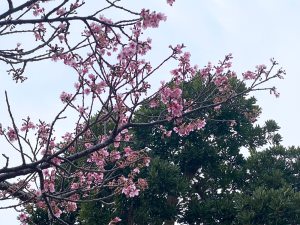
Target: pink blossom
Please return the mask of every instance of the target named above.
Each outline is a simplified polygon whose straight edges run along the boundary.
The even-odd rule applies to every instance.
[[[37,189],[36,194],[39,198],[42,194],[42,191],[41,190],[38,190]]]
[[[59,28],[64,29],[66,28],[66,24],[61,23],[59,26]]]
[[[121,158],[120,153],[119,151],[115,151],[115,150],[111,152],[110,155],[110,159],[111,157],[110,161],[113,162]]]
[[[121,221],[122,220],[118,217],[117,216],[114,220],[117,222]]]
[[[127,187],[123,187],[122,192],[122,193],[126,194],[127,199],[129,197],[131,197],[138,196],[139,194],[139,192],[140,190],[136,188],[137,187],[133,184]]]
[[[43,30],[41,31],[47,30],[43,27],[45,26],[41,23],[39,23],[38,27],[39,25],[39,30]]]
[[[34,10],[36,11],[33,11],[33,14],[36,18],[39,14],[39,11],[38,10]]]
[[[105,53],[105,49],[101,49],[100,51],[100,55],[102,55],[102,57]]]
[[[182,92],[183,91],[179,88],[175,88],[171,93],[170,91],[170,97],[175,98],[179,98],[181,96]]]
[[[84,91],[85,94],[88,95],[90,94],[91,90],[88,88],[87,87]]]
[[[54,184],[52,182],[51,184],[50,182],[49,187],[50,192],[53,192],[51,193],[55,192]]]
[[[257,65],[256,68],[258,72],[265,70],[267,67],[263,64],[261,65]]]
[[[199,128],[199,129],[204,127],[206,124],[206,122],[202,120],[199,120],[197,124],[197,128]]]
[[[114,218],[108,225],[114,225],[118,222],[122,220],[118,217]]]
[[[172,133],[172,131],[168,131],[167,136],[168,137],[170,137]]]
[[[41,39],[41,37],[39,33],[35,32],[34,35],[36,39],[36,41]]]
[[[254,73],[250,71],[245,72],[247,73],[242,73],[242,75],[245,81],[246,80],[256,79],[257,74]]]
[[[37,206],[41,208],[43,206],[43,202],[41,201],[40,200],[37,204]]]
[[[60,96],[61,101],[64,103],[66,103],[71,100],[72,96],[72,94],[68,94],[64,92],[62,92],[62,94]]]
[[[15,130],[9,127],[8,126],[8,130],[7,135],[10,141],[12,142],[18,140],[17,134],[16,134]],[[19,132],[18,128],[17,130],[16,128],[17,132]]]
[[[54,215],[59,218],[62,213],[62,211],[58,209],[58,210],[55,211]]]
[[[101,154],[101,155],[106,157],[110,154],[106,151],[108,150],[102,149],[98,152]]]
[[[125,147],[124,150],[126,154],[125,155],[125,156],[129,156],[132,151],[130,147]]]
[[[20,221],[24,221],[27,217],[26,215],[22,213],[22,214],[19,215]]]
[[[71,189],[75,189],[79,186],[78,185],[77,183],[73,183],[71,186]]]
[[[46,170],[43,170],[43,174],[46,176],[50,176],[49,170],[48,169],[44,169]]]
[[[155,28],[159,27],[159,22],[162,21],[166,21],[167,17],[164,14],[160,13],[156,14],[155,12],[150,13],[149,10],[142,9],[141,14],[142,19],[143,17],[143,23],[142,25],[143,29],[147,29],[149,27]]]
[[[139,168],[136,168],[132,171],[136,173],[140,173],[140,172]]]
[[[172,4],[176,1],[174,0],[167,0],[167,3],[172,6]]]
[[[121,134],[124,134],[128,132],[128,129],[125,129],[121,131]]]
[[[91,147],[95,144],[92,143],[86,143],[85,145],[86,149],[92,148]]]
[[[23,128],[22,126],[21,131],[28,131],[30,129],[35,129],[36,128],[34,124],[31,122],[27,123],[29,124],[23,124]]]
[[[41,151],[41,155],[44,155],[46,153],[46,149],[44,149]]]
[[[151,108],[156,107],[158,107],[158,103],[157,103],[153,101],[151,103],[150,101],[150,106]]]
[[[227,77],[225,76],[217,76],[217,77],[214,83],[215,83],[216,86],[222,85],[223,83],[227,83],[228,81]]]
[[[59,9],[56,11],[57,15],[61,15],[65,13],[66,11],[66,9],[64,8],[60,9]]]
[[[74,202],[68,202],[68,204],[70,208],[71,211],[76,211],[77,207],[77,204]]]
[[[59,35],[58,37],[61,43],[63,43],[64,40],[66,40],[64,35]]]
[[[128,142],[131,138],[133,135],[127,135],[126,133],[124,141]]]
[[[150,161],[150,157],[149,157],[145,159],[144,158],[144,162],[147,167],[149,166]]]
[[[52,160],[55,164],[60,165],[62,161],[61,159],[54,157]]]
[[[120,143],[119,141],[121,141],[122,137],[119,133],[115,138],[114,146],[115,148],[119,147]]]

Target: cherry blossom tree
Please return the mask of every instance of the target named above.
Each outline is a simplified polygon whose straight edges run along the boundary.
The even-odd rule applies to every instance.
[[[142,31],[149,28],[158,28],[160,23],[168,18],[162,13],[143,9],[139,12],[134,12],[121,6],[121,0],[108,1],[105,7],[97,9],[88,16],[81,16],[76,13],[86,2],[63,0],[48,9],[46,5],[57,1],[30,0],[18,6],[14,5],[12,0],[7,0],[8,10],[0,16],[0,36],[32,34],[32,41],[36,45],[30,49],[22,49],[22,43],[17,43],[15,48],[0,50],[0,59],[11,66],[9,72],[14,80],[24,82],[27,78],[23,75],[27,64],[49,59],[73,68],[78,80],[75,84],[73,93],[62,92],[59,97],[62,108],[51,122],[41,121],[32,121],[30,117],[26,117],[21,125],[15,121],[7,93],[5,91],[7,107],[11,122],[0,126],[0,134],[20,155],[22,163],[18,166],[10,166],[10,158],[3,154],[7,162],[0,171],[0,180],[1,200],[19,199],[19,204],[10,206],[21,211],[19,218],[24,224],[31,223],[24,208],[29,212],[38,207],[48,212],[50,223],[57,221],[69,224],[60,218],[61,214],[77,210],[77,204],[98,201],[104,204],[113,204],[112,197],[118,194],[125,194],[128,198],[138,196],[147,186],[147,181],[138,177],[139,170],[149,165],[150,159],[147,154],[147,149],[135,149],[130,129],[136,127],[158,127],[162,133],[162,139],[175,135],[184,136],[195,130],[201,130],[206,124],[206,109],[222,110],[222,105],[226,104],[236,108],[242,107],[234,103],[234,99],[254,91],[267,90],[279,97],[275,87],[260,87],[273,78],[283,78],[285,70],[272,71],[277,62],[272,58],[270,69],[263,65],[257,66],[255,70],[243,73],[241,82],[236,82],[236,73],[231,70],[232,54],[226,55],[224,59],[214,66],[209,62],[204,68],[200,69],[190,63],[191,54],[184,51],[185,45],[169,46],[170,55],[155,68],[143,58],[151,48],[151,38],[143,38]],[[170,70],[172,77],[169,82],[161,82],[161,87],[153,92],[148,79],[170,60],[178,61],[178,67]],[[55,135],[55,126],[60,119],[67,119],[64,115],[69,108],[79,115],[75,127],[60,138]],[[132,120],[137,114],[137,110],[144,104],[154,108],[160,105],[164,106],[158,116],[150,116],[152,122],[144,123],[136,123]],[[199,95],[193,99],[187,98],[183,95],[186,84],[200,78],[203,84]],[[126,19],[115,22],[102,14],[111,8],[124,11],[136,19]],[[85,24],[80,41],[73,46],[69,41],[73,37],[69,30],[76,21]],[[239,110],[253,123],[258,115],[259,111],[243,109]],[[131,173],[126,177],[117,172],[130,167]],[[174,126],[172,130],[167,130],[163,125],[172,121]],[[194,112],[201,112],[200,118],[189,118]],[[248,81],[248,87],[241,92],[239,87]],[[92,131],[95,126],[102,130],[100,135]],[[224,121],[234,126],[236,122],[232,119]],[[104,189],[106,194],[101,197],[92,197],[101,194]],[[110,224],[116,224],[120,218],[115,218]],[[170,6],[175,0],[166,0]],[[18,182],[11,182],[12,178],[18,178]],[[35,138],[29,138],[31,133],[35,133]],[[111,63],[111,58],[115,58],[115,62]],[[148,117],[149,115],[138,115]]]

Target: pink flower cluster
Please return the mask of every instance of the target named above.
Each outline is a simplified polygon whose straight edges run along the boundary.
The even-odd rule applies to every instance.
[[[40,8],[39,2],[35,3],[34,3],[29,6],[28,7],[28,8],[33,10],[33,14],[35,17],[39,16],[40,13],[44,13],[44,8]]]
[[[8,126],[8,130],[7,135],[10,141],[12,142],[18,140],[17,134],[16,134],[15,130],[9,127]],[[18,132],[19,132],[18,128],[17,131]]]
[[[175,88],[174,86],[173,91],[169,88],[165,88],[161,89],[161,101],[165,104],[167,104],[168,103],[170,99],[180,99],[182,92],[183,91],[179,88]]]
[[[172,6],[172,4],[176,1],[174,0],[167,0],[167,3]]]
[[[181,117],[183,113],[183,105],[182,107],[181,102],[180,100],[182,99],[177,99],[179,100],[172,100],[171,104],[168,104],[168,112],[173,114],[172,115],[173,118],[177,117]]]
[[[179,137],[180,136],[190,135],[188,134],[196,129],[200,129],[203,128],[206,124],[206,122],[202,120],[199,119],[195,121],[190,123],[187,125],[184,124],[179,127],[179,130],[178,127],[174,127],[173,130],[177,133],[178,133]]]
[[[139,195],[139,192],[140,190],[136,188],[135,184],[131,184],[131,185],[124,187],[123,186],[122,193],[124,193],[125,194],[127,198],[137,196]]]
[[[206,80],[207,78],[211,73],[211,72],[213,69],[211,62],[208,62],[208,64],[206,67],[205,65],[203,69],[200,69],[200,72],[203,79]]]
[[[33,123],[33,122],[28,121],[30,120],[29,116],[26,121],[24,121],[26,122],[22,124],[21,131],[29,131],[29,129],[33,129],[33,131],[36,127]]]
[[[166,21],[167,17],[162,13],[155,14],[157,13],[155,11],[151,13],[150,14],[149,10],[142,9],[141,14],[142,19],[143,17],[143,23],[142,25],[143,29],[147,29],[148,27],[157,28],[159,27],[159,22],[162,21]]]
[[[219,76],[221,75],[217,76],[214,82],[216,86],[220,86],[224,84],[222,83],[227,83],[228,81],[227,77],[225,76]]]
[[[56,12],[57,15],[64,15],[62,14],[66,13],[66,9],[64,8],[60,8],[62,9],[58,9]]]
[[[172,133],[172,129],[171,131],[168,131],[165,129],[164,128],[161,124],[160,126],[160,130],[163,132],[163,136],[162,134],[161,138],[164,139],[164,135],[167,135],[165,136],[170,137]]]
[[[110,225],[115,225],[116,223],[121,221],[122,220],[118,217],[114,218],[109,224]]]
[[[67,103],[71,100],[72,96],[72,94],[68,94],[64,92],[62,92],[62,95],[61,93],[60,98],[63,103]]]
[[[242,73],[242,75],[244,80],[252,80],[256,79],[257,75],[256,73],[250,71],[246,71],[248,72]]]

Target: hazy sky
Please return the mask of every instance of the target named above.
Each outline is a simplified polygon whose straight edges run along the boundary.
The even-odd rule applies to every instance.
[[[192,64],[197,64],[202,68],[209,60],[214,64],[223,59],[226,54],[233,53],[233,69],[239,76],[248,70],[254,70],[256,65],[264,64],[269,68],[271,64],[269,58],[274,57],[279,64],[278,69],[282,67],[286,70],[287,74],[284,80],[275,80],[270,82],[268,86],[276,86],[281,94],[279,99],[267,92],[255,93],[258,103],[263,110],[258,122],[261,126],[268,119],[275,119],[281,128],[280,133],[283,137],[283,146],[299,145],[300,141],[296,128],[300,126],[298,118],[298,87],[300,80],[299,72],[300,46],[299,42],[300,38],[299,25],[300,17],[299,12],[300,2],[295,0],[286,1],[272,0],[232,1],[216,0],[176,0],[172,8],[166,4],[166,0],[123,0],[120,4],[137,11],[144,7],[164,13],[168,16],[167,22],[162,22],[160,28],[148,30],[144,33],[145,40],[148,36],[153,39],[152,50],[146,58],[156,65],[170,54],[169,46],[184,43],[192,56]],[[0,74],[1,78],[0,87],[0,122],[5,128],[11,124],[6,107],[3,91],[7,89],[12,110],[17,124],[21,126],[21,119],[29,116],[35,121],[42,119],[50,123],[62,105],[58,97],[62,91],[72,92],[76,76],[72,69],[60,63],[48,61],[30,64],[25,74],[29,79],[22,84],[13,82],[6,72],[6,64],[0,63]],[[170,76],[169,70],[176,68],[176,63],[170,62],[160,69],[150,81],[153,88],[157,89],[160,80],[168,80]],[[0,137],[0,154],[4,153],[11,158],[11,166],[19,163],[19,155],[14,153],[4,139]],[[12,210],[0,210],[1,224],[8,224],[12,225],[19,224],[16,219],[17,214]],[[34,38],[13,38],[1,39],[0,49],[5,49],[7,44],[15,44],[20,41],[24,47],[33,44]],[[101,8],[104,1],[95,1],[87,0],[86,12],[94,12],[97,7]],[[61,121],[56,128],[56,133],[60,136],[73,124]],[[114,21],[126,14],[112,14],[106,16]],[[7,1],[1,1],[0,6],[1,12],[6,11]],[[6,162],[0,157],[0,168]]]

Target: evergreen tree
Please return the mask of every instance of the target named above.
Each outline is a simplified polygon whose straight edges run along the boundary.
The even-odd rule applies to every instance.
[[[256,99],[252,97],[241,97],[234,100],[234,106],[245,105],[244,109],[224,105],[221,109],[213,109],[205,112],[206,124],[204,129],[193,131],[187,136],[172,135],[168,138],[159,127],[135,129],[136,146],[141,149],[145,148],[152,159],[150,167],[141,172],[140,176],[147,178],[149,189],[133,199],[128,199],[124,196],[117,196],[115,206],[108,207],[98,204],[83,205],[80,213],[80,217],[84,224],[98,224],[110,219],[105,216],[120,216],[122,224],[171,224],[177,221],[192,224],[212,224],[216,223],[225,224],[230,224],[235,220],[236,211],[233,199],[238,190],[246,184],[245,173],[248,163],[240,153],[241,148],[256,149],[268,144],[277,145],[281,142],[281,136],[276,133],[279,128],[275,121],[270,120],[263,126],[254,126],[249,120],[249,112],[259,112],[260,108],[256,105]],[[150,117],[136,117],[135,120],[139,122],[149,122],[152,116],[158,116],[164,106],[160,104],[159,108],[141,107],[140,113]],[[200,94],[202,82],[195,81],[184,90],[184,95],[191,98]],[[197,112],[197,115],[191,115],[190,119],[196,118],[202,112]],[[173,123],[165,126],[167,130],[172,129]],[[235,80],[232,85],[239,85],[239,81]],[[240,89],[246,89],[241,84]],[[232,117],[236,121],[231,121]],[[234,127],[232,123],[237,123]]]

